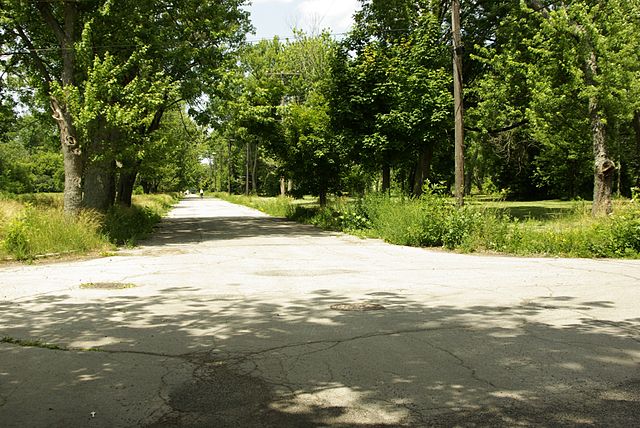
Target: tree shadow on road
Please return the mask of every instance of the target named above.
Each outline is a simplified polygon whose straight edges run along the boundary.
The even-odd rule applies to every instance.
[[[152,247],[168,245],[192,244],[213,241],[224,241],[245,238],[286,237],[294,235],[300,237],[318,237],[335,236],[335,233],[324,231],[313,226],[296,223],[282,218],[266,217],[256,217],[241,216],[237,217],[210,217],[188,218],[166,218],[158,225],[152,237],[140,243],[143,247]]]
[[[69,351],[38,350],[37,364],[50,365],[47,370],[60,381],[42,384],[20,369],[19,361],[32,361],[33,348],[1,344],[1,361],[15,361],[15,365],[0,367],[0,421],[29,424],[29,411],[53,414],[60,409],[46,410],[47,397],[65,395],[68,388],[81,388],[88,402],[115,393],[124,413],[132,406],[152,406],[133,425],[166,426],[281,426],[633,426],[640,420],[640,318],[613,321],[591,317],[591,308],[613,306],[609,301],[580,301],[571,296],[542,297],[511,306],[459,307],[412,300],[395,292],[371,292],[362,299],[385,306],[384,310],[365,312],[334,311],[330,306],[350,301],[346,296],[323,288],[284,303],[270,300],[267,295],[237,296],[203,296],[197,287],[158,288],[154,296],[141,298],[134,289],[96,293],[88,301],[75,295],[44,295],[19,305],[0,302],[0,336],[57,344]],[[157,388],[161,403],[150,404],[124,389],[115,391],[109,386],[124,378],[149,383],[149,388]],[[188,367],[189,376],[172,380],[170,369],[158,380],[144,370],[173,363]],[[18,402],[10,393],[17,388],[29,388],[36,405]],[[89,343],[95,352],[74,350],[78,343]],[[66,366],[54,362],[72,356],[74,363]],[[563,324],[566,312],[574,315],[575,322]],[[57,414],[59,422],[76,423]],[[548,314],[557,314],[557,322],[550,322]],[[127,356],[135,357],[135,366]]]

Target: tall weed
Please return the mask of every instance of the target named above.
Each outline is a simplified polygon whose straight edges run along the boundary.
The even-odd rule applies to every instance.
[[[101,214],[90,210],[84,211],[77,216],[73,217],[64,214],[62,207],[62,195],[54,194],[38,194],[36,195],[19,195],[11,199],[6,198],[0,199],[0,258],[5,259],[9,257],[19,260],[27,260],[46,255],[72,253],[84,253],[96,251],[105,251],[113,248],[113,244],[133,244],[151,232],[154,225],[176,200],[174,195],[134,195],[134,206],[130,208],[113,207],[107,214]]]
[[[39,256],[75,252],[83,252],[107,249],[109,245],[105,238],[100,232],[100,221],[98,216],[91,212],[85,212],[73,218],[64,214],[63,210],[52,208],[38,209],[28,205],[21,214],[11,220],[3,229],[3,247],[7,254],[18,260],[32,259]]]

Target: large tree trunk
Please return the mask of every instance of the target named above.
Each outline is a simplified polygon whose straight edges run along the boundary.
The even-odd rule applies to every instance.
[[[55,99],[51,99],[51,107],[53,116],[59,126],[62,154],[63,152],[65,178],[64,183],[64,209],[65,213],[72,215],[78,214],[82,207],[82,184],[83,162],[82,152],[76,137],[76,132],[69,112]]]
[[[589,106],[593,144],[594,160],[594,191],[592,213],[595,217],[610,214],[612,211],[612,202],[611,198],[613,185],[613,179],[615,171],[615,163],[608,158],[606,143],[606,134],[605,125],[600,115],[597,110],[597,101],[592,99]]]
[[[422,195],[423,191],[423,187],[425,182],[430,175],[432,156],[433,158],[433,145],[429,144],[429,145],[425,147],[420,155],[413,175],[412,192],[413,196],[418,196]]]
[[[115,136],[107,128],[107,124],[101,120],[98,124],[98,129],[87,149],[86,165],[84,174],[83,189],[84,190],[83,203],[86,208],[94,209],[105,213],[113,204],[114,200],[115,186],[115,163],[111,157],[105,154],[110,153],[109,146]]]
[[[92,162],[85,170],[84,189],[84,198],[83,203],[84,207],[100,211],[105,212],[113,205],[115,184],[114,170],[115,166],[113,162],[101,160]]]
[[[133,189],[136,181],[138,170],[138,166],[136,165],[131,166],[131,167],[121,170],[119,179],[118,183],[117,194],[117,201],[119,205],[127,207],[131,207],[132,203],[132,199]]]
[[[54,95],[49,94],[52,114],[59,127],[65,174],[64,201],[64,212],[75,216],[82,209],[82,185],[83,159],[80,145],[71,115],[66,104]],[[62,87],[65,92],[75,85],[75,59],[76,25],[78,11],[76,2],[69,1],[64,3],[63,20],[61,24],[54,15],[48,2],[39,2],[37,6],[41,16],[58,41],[63,60],[62,64],[61,81]],[[43,72],[43,76],[47,76],[47,71],[40,59],[36,57],[36,61]],[[47,77],[47,92],[51,91]],[[28,37],[23,38],[30,44]]]
[[[615,163],[608,156],[606,141],[606,127],[599,110],[600,106],[596,96],[592,96],[589,100],[589,116],[590,120],[593,144],[594,162],[594,190],[592,212],[594,216],[609,215],[612,211],[612,202],[611,198],[613,185],[613,179],[615,171]],[[596,56],[593,50],[587,63],[587,79],[592,81],[598,73]]]

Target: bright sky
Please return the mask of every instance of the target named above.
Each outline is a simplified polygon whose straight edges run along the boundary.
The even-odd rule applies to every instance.
[[[256,29],[256,35],[249,35],[247,40],[271,39],[275,34],[284,38],[292,36],[292,27],[300,28],[308,32],[318,32],[324,29],[330,29],[331,33],[346,33],[352,24],[352,16],[359,7],[359,0],[252,0],[252,5],[248,6],[253,24]]]

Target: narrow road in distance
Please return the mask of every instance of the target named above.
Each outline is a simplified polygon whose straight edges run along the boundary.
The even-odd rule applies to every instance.
[[[141,247],[119,251],[116,255],[92,260],[0,268],[0,426],[5,427],[134,427],[257,427],[586,426],[634,426],[640,419],[640,261],[542,258],[533,259],[459,254],[389,245],[377,240],[364,240],[266,216],[254,210],[214,199],[184,198]]]

